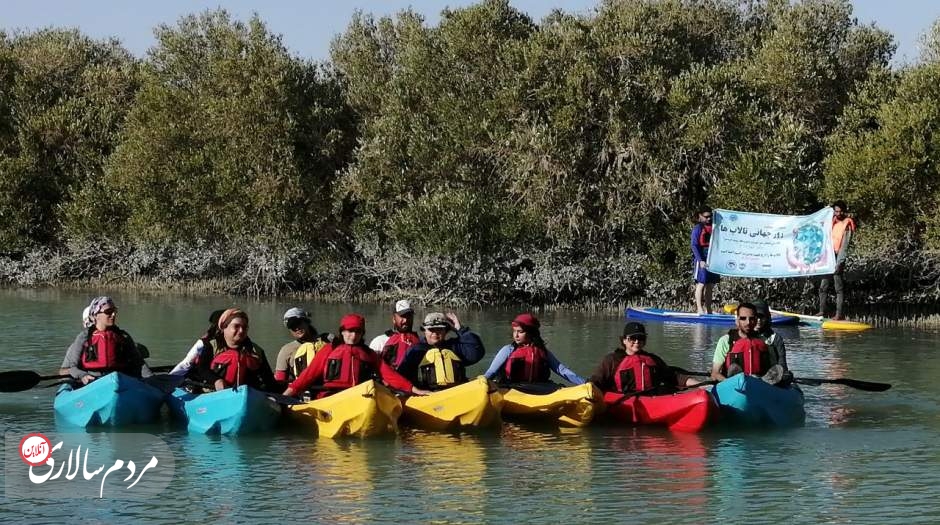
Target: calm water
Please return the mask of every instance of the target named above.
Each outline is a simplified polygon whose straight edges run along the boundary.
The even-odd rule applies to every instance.
[[[750,523],[937,523],[940,513],[934,503],[940,493],[940,458],[934,446],[940,441],[938,366],[934,357],[940,335],[931,332],[878,329],[859,334],[786,329],[789,362],[798,376],[847,377],[893,383],[888,393],[869,393],[836,386],[806,387],[806,428],[783,431],[718,429],[694,436],[647,428],[599,427],[580,430],[504,425],[501,431],[456,435],[404,431],[400,436],[366,441],[313,439],[291,432],[237,439],[190,436],[167,424],[155,429],[176,453],[176,478],[159,499],[150,502],[76,499],[55,502],[0,498],[0,522],[58,522],[79,517],[95,522],[142,520],[147,522],[282,521],[497,523],[520,522],[581,523],[600,520],[698,523],[731,520]],[[0,370],[27,369],[53,374],[79,328],[80,312],[90,298],[85,294],[50,291],[0,291]],[[118,324],[151,349],[151,365],[174,364],[203,330],[209,311],[234,304],[231,299],[115,294],[120,310]],[[551,349],[573,369],[586,376],[616,343],[623,322],[620,316],[561,312],[542,315],[543,333]],[[705,371],[721,328],[649,323],[649,348],[676,366]],[[36,389],[0,395],[0,428],[21,434],[55,430],[51,389]],[[289,337],[279,320],[289,303],[237,301],[251,314],[251,337],[268,351],[269,360]],[[480,373],[496,350],[510,339],[508,322],[516,311],[458,311],[462,321],[482,335],[489,357],[471,370]],[[369,337],[387,328],[389,311],[382,305],[308,305],[318,330],[334,330],[340,315],[355,310],[367,316]]]

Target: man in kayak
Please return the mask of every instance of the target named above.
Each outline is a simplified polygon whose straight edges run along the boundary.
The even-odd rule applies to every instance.
[[[377,379],[394,389],[408,393],[419,395],[425,395],[431,393],[416,387],[382,360],[378,355],[362,342],[365,331],[365,318],[357,314],[348,314],[341,319],[339,329],[341,339],[337,338],[317,354],[313,361],[283,393],[287,396],[293,396],[306,391],[313,383],[321,382],[323,388],[317,397],[323,397],[372,379]]]
[[[663,359],[656,355],[645,351],[647,336],[645,326],[637,322],[627,322],[624,327],[620,342],[621,346],[605,356],[589,380],[603,391],[627,393],[646,391],[653,391],[658,394],[668,394],[677,391],[680,387],[693,386],[699,382],[691,378],[677,373],[665,363]]]
[[[743,302],[736,307],[736,327],[720,338],[716,344],[711,371],[711,379],[722,381],[741,372],[751,375],[763,376],[766,381],[776,384],[781,380],[783,369],[776,361],[762,336],[757,332],[758,320],[758,309],[753,303]]]
[[[706,206],[699,210],[696,215],[696,223],[692,230],[691,237],[691,249],[693,257],[693,276],[695,283],[695,293],[696,310],[699,315],[712,313],[712,290],[715,283],[719,282],[720,278],[717,274],[708,271],[706,262],[712,231],[712,209]]]
[[[308,312],[298,307],[292,307],[286,311],[283,317],[283,322],[294,340],[282,346],[277,355],[274,376],[276,381],[284,383],[294,380],[313,360],[317,352],[333,339],[332,334],[318,333],[312,324],[311,317]]]
[[[476,363],[483,358],[485,351],[481,338],[467,327],[461,325],[459,318],[453,313],[446,314],[436,312],[427,314],[421,327],[424,333],[423,339],[410,348],[398,369],[400,373],[422,389],[438,390],[466,382],[466,367]],[[458,337],[446,339],[447,334],[452,328]]]
[[[404,359],[408,349],[419,342],[419,336],[413,329],[414,311],[409,300],[400,300],[395,303],[392,313],[392,328],[374,338],[369,345],[371,349],[379,354],[393,368],[397,370]]]
[[[97,378],[116,371],[137,378],[150,377],[152,373],[138,347],[128,333],[118,327],[116,323],[117,308],[112,299],[105,295],[92,300],[88,307],[88,316],[83,324],[86,326],[69,347],[60,369],[60,375],[68,375],[86,385]]]
[[[583,384],[585,380],[560,362],[548,349],[540,334],[540,321],[530,313],[521,313],[511,322],[513,342],[502,347],[496,355],[484,375],[488,379],[496,378],[502,383],[544,383],[549,381],[551,372],[555,372],[571,383],[577,385]]]
[[[836,294],[836,309],[833,320],[844,320],[843,310],[844,296],[844,280],[843,276],[845,260],[847,256],[851,240],[856,227],[852,218],[847,215],[847,207],[844,201],[838,200],[833,205],[833,221],[831,234],[836,266],[834,273],[822,276],[819,286],[819,311],[816,316],[825,316],[828,292],[831,282]]]

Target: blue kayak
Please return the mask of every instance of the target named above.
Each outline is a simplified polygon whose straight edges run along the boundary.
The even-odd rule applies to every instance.
[[[117,426],[152,423],[158,420],[165,395],[163,391],[140,380],[118,372],[113,372],[95,380],[87,385],[77,388],[71,383],[63,385],[58,391],[54,401],[54,409],[57,421],[76,427],[103,426]]]
[[[194,394],[178,387],[168,398],[168,405],[174,417],[187,424],[190,433],[233,435],[267,431],[273,428],[281,417],[281,405],[262,391],[243,385],[236,388],[229,388],[220,391],[198,394]]]
[[[630,319],[703,324],[725,326],[730,328],[734,326],[736,317],[734,314],[704,314],[700,315],[695,313],[674,311],[658,308],[635,308],[631,307],[626,309],[626,317]],[[797,325],[800,320],[798,316],[771,314],[771,325]]]
[[[716,385],[711,391],[721,410],[722,417],[727,418],[732,422],[755,426],[767,426],[790,427],[803,425],[805,419],[804,398],[802,391],[794,385],[784,388],[772,385],[764,381],[759,377],[739,373]]]

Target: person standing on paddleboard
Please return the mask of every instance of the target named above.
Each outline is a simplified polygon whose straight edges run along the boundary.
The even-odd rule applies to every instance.
[[[715,283],[720,281],[719,275],[708,271],[706,261],[712,233],[712,209],[706,206],[700,209],[696,214],[696,223],[692,230],[691,237],[691,249],[693,257],[693,278],[695,282],[695,290],[694,294],[696,306],[696,310],[699,315],[712,313],[712,291]]]

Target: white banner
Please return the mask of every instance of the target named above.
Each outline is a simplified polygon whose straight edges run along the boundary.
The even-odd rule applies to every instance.
[[[811,215],[801,216],[790,216],[742,212],[719,209],[713,210],[713,227],[707,259],[708,270],[724,276],[766,278],[780,278],[830,274],[835,271],[835,259],[831,237],[833,210],[827,207]]]

